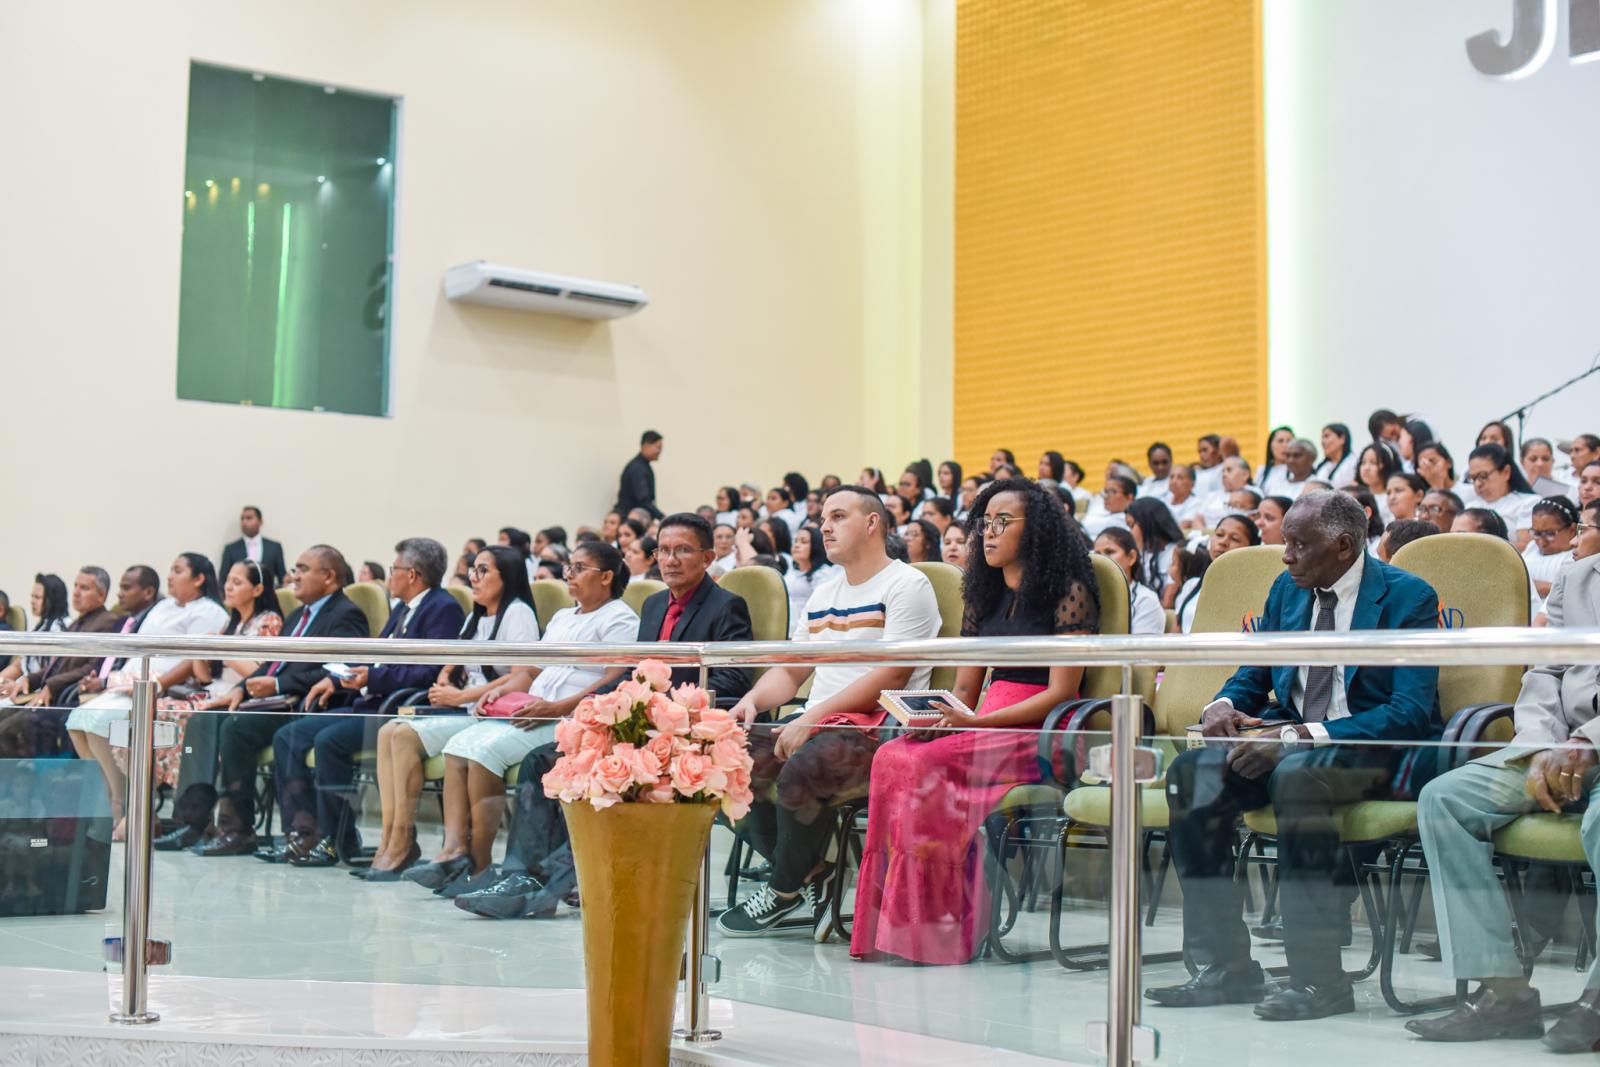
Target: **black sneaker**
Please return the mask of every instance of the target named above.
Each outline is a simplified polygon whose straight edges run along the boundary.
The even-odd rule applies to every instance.
[[[718,919],[718,929],[725,937],[750,937],[761,936],[808,902],[802,893],[782,900],[770,884],[761,886],[753,895],[738,905],[727,910]]]
[[[835,863],[802,889],[802,896],[814,910],[813,939],[816,944],[824,944],[843,931],[835,924],[831,898],[834,891],[843,891],[834,885],[839,866]]]

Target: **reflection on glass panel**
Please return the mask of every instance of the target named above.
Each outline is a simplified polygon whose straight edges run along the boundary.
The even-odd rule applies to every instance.
[[[393,197],[396,100],[195,63],[191,67],[188,142],[183,195],[184,226],[177,393],[179,398],[372,415],[386,414],[389,287]]]

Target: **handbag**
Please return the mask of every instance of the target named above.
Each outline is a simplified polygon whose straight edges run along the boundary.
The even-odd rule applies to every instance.
[[[487,703],[481,703],[476,710],[477,716],[485,718],[513,718],[524,708],[535,702],[536,698],[527,692],[513,692],[504,694]]]

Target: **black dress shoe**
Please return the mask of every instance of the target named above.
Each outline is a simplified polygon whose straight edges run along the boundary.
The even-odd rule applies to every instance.
[[[340,861],[338,854],[330,839],[324,838],[306,851],[294,853],[287,857],[287,864],[296,867],[328,867],[337,866]]]
[[[1260,1018],[1267,1021],[1306,1021],[1354,1012],[1353,985],[1346,979],[1341,978],[1325,985],[1307,984],[1295,985],[1277,992],[1257,1005],[1253,1012]]]
[[[464,871],[470,869],[471,863],[470,856],[464,855],[441,862],[432,862],[411,867],[402,874],[402,880],[414,883],[430,890],[437,890]]]
[[[1258,963],[1251,962],[1229,966],[1215,965],[1204,967],[1189,981],[1180,985],[1147,989],[1144,996],[1159,1005],[1167,1007],[1197,1007],[1227,1004],[1258,1003],[1264,995],[1264,976]]]
[[[1481,986],[1467,1001],[1445,1016],[1431,1019],[1413,1019],[1406,1022],[1406,1029],[1425,1040],[1443,1042],[1470,1042],[1503,1038],[1526,1039],[1538,1038],[1544,1034],[1539,993],[1531,989],[1520,998],[1509,1000]]]
[[[492,885],[478,891],[455,896],[455,906],[470,913],[493,919],[509,919],[530,916],[529,907],[534,898],[544,887],[538,879],[524,872],[509,873]],[[541,905],[539,917],[547,917],[555,912],[554,902]]]
[[[470,875],[464,872],[434,891],[436,895],[449,899],[488,888],[501,880],[504,876],[497,866],[491,864],[475,875]]]
[[[1578,1000],[1543,1037],[1543,1044],[1549,1051],[1559,1053],[1575,1053],[1600,1051],[1600,990],[1587,989]]]
[[[223,832],[207,840],[196,849],[199,855],[208,857],[227,856],[243,856],[255,854],[259,841],[253,832],[240,833],[232,832]]]
[[[152,849],[159,851],[177,851],[190,848],[202,840],[203,831],[185,824],[154,839],[152,843]]]

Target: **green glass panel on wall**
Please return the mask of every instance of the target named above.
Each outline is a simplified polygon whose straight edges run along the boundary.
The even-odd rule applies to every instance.
[[[394,99],[195,63],[190,70],[177,385],[177,398],[379,416],[387,414],[390,291],[397,103]]]

